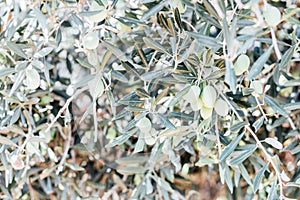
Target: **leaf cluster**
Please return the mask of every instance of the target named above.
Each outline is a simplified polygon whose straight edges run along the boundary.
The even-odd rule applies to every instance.
[[[66,1],[37,1],[32,4],[26,1],[16,0],[0,2],[0,106],[0,195],[5,199],[119,199],[183,199],[202,198],[194,178],[203,173],[208,173],[214,181],[223,183],[221,193],[210,194],[203,199],[220,197],[254,199],[269,199],[298,198],[300,194],[300,146],[299,141],[300,75],[299,71],[300,15],[299,4],[288,1],[189,1],[183,0],[165,1],[146,0],[140,1],[114,0]]]

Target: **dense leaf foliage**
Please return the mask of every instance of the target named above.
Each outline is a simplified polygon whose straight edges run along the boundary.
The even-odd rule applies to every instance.
[[[300,69],[299,65],[300,53],[300,5],[296,1],[202,0],[195,1],[179,0],[163,1],[147,0],[97,0],[79,1],[71,0],[35,1],[9,0],[0,3],[0,88],[0,176],[1,199],[193,199],[213,199],[219,197],[238,199],[269,199],[298,198],[300,194],[300,114]]]

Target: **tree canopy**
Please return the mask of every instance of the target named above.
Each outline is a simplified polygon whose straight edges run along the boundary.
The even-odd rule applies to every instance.
[[[50,0],[40,1],[7,0],[0,2],[0,175],[0,199],[218,199],[297,199],[300,195],[300,112],[300,48],[300,3],[293,0],[223,0],[161,0]]]

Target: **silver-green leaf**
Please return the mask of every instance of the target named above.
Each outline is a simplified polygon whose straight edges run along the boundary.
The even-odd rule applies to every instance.
[[[236,139],[229,143],[231,144],[227,145],[221,154],[219,159],[221,163],[223,161],[234,151],[238,144],[240,140],[241,140],[245,133],[243,131],[243,133],[237,136]]]
[[[266,95],[264,98],[265,102],[270,106],[271,106],[272,109],[285,117],[288,117],[289,116],[285,109],[281,106],[273,99],[270,97]]]
[[[269,163],[266,163],[263,168],[260,169],[254,178],[253,183],[253,189],[255,194],[258,189],[259,187],[260,182],[261,183],[264,173],[267,168]]]
[[[247,79],[251,80],[255,78],[259,73],[261,73],[262,70],[265,64],[269,58],[271,54],[273,47],[274,46],[270,46],[267,51],[258,58],[254,63],[248,75],[247,74]]]

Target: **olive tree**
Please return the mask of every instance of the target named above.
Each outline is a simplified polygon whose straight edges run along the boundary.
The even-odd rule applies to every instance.
[[[178,0],[96,0],[34,1],[8,0],[0,3],[1,42],[0,53],[0,144],[1,198],[8,199],[194,199],[230,198],[245,199],[275,199],[298,198],[300,194],[299,95],[300,75],[299,64],[300,10],[297,1],[201,0],[196,1]],[[204,193],[194,179],[195,174],[207,174],[213,183],[222,183],[224,187],[214,187],[219,191],[214,194]]]

